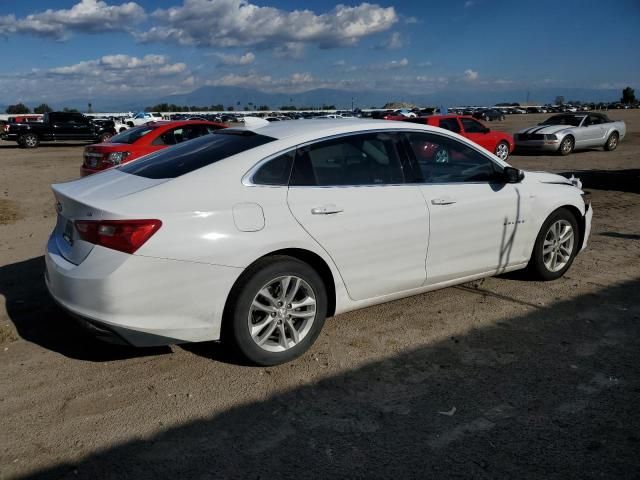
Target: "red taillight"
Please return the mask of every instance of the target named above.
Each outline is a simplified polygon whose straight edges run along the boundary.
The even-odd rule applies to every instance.
[[[87,242],[131,254],[138,250],[163,224],[160,220],[153,219],[149,220],[119,220],[89,221],[81,220],[75,221],[75,225],[81,239]]]

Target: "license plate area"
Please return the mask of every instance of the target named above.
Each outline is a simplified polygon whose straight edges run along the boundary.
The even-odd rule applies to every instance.
[[[68,246],[73,246],[74,240],[74,232],[75,228],[73,223],[71,220],[67,220],[64,229],[62,236],[65,241],[70,245]]]

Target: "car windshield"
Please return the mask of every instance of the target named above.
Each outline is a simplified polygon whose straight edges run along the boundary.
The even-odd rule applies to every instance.
[[[579,126],[582,121],[584,117],[583,115],[577,116],[579,115],[555,115],[545,121],[540,125],[560,125]]]
[[[140,127],[132,128],[124,131],[110,138],[109,143],[119,143],[132,144],[138,140],[145,135],[152,131],[158,127],[152,126],[142,126]]]
[[[232,156],[275,140],[274,138],[258,134],[252,131],[227,129],[217,131],[210,135],[206,135],[148,155],[136,161],[117,167],[121,171],[146,178],[157,179],[175,178]]]

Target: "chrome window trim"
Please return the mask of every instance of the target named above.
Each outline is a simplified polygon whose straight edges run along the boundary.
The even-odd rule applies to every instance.
[[[383,129],[371,129],[354,132],[341,133],[319,138],[288,147],[264,158],[259,161],[246,172],[240,181],[244,186],[251,187],[258,187],[279,188],[283,187],[292,188],[338,188],[404,186],[419,185],[449,185],[472,184],[491,184],[491,182],[443,182],[439,183],[421,182],[409,182],[389,184],[368,184],[346,185],[303,186],[281,185],[269,185],[257,184],[253,182],[253,177],[257,171],[266,163],[273,159],[290,152],[316,143],[354,135],[373,133],[420,133],[433,135],[443,137],[447,139],[460,142],[459,140],[449,135],[427,130],[415,129],[408,129],[387,128]],[[464,144],[472,149],[501,169],[505,168],[489,156],[484,149],[478,148],[470,141],[471,145]]]

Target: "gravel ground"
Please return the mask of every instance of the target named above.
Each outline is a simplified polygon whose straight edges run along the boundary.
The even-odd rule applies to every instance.
[[[489,279],[408,298],[329,319],[316,345],[300,359],[277,368],[244,367],[220,345],[209,343],[143,350],[105,345],[85,336],[47,297],[42,279],[43,247],[56,217],[48,184],[77,177],[82,149],[77,145],[46,146],[30,152],[0,141],[0,478],[93,479],[212,478],[640,478],[640,166],[640,111],[611,111],[611,117],[625,119],[630,133],[615,152],[593,150],[568,156],[512,156],[511,163],[520,168],[579,173],[591,195],[595,218],[589,249],[579,256],[565,277],[552,283],[530,282],[516,275]],[[542,120],[547,115],[515,115],[489,126],[511,132]]]

